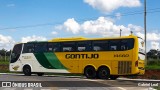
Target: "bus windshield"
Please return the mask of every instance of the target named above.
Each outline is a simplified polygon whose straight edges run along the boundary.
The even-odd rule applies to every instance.
[[[10,64],[11,63],[13,63],[17,61],[21,53],[22,45],[23,44],[16,44],[13,49],[11,56]]]

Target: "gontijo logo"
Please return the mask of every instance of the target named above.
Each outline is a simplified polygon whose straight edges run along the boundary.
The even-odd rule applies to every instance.
[[[99,54],[66,54],[65,57],[67,59],[98,59],[99,58]]]

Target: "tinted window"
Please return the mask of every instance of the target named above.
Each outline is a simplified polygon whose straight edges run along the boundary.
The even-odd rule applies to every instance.
[[[81,52],[84,51],[91,51],[91,41],[80,41],[82,42],[77,42],[77,51]]]
[[[71,52],[76,51],[75,48],[76,47],[75,42],[63,42],[65,43],[61,43],[61,51],[66,52]]]
[[[28,43],[24,44],[23,54],[24,53],[33,53],[34,51],[34,44],[30,43]]]
[[[121,40],[121,44],[120,48],[122,51],[125,50],[129,50],[133,48],[134,44],[134,39],[123,39],[125,40]]]
[[[47,52],[47,43],[36,43],[34,47],[35,48],[35,52],[38,53]]]
[[[120,45],[120,40],[110,40],[109,47],[110,52],[111,51],[116,51],[121,49],[119,49]]]
[[[93,50],[94,51],[103,51],[108,50],[108,41],[94,41],[92,42]]]
[[[48,51],[51,52],[59,52],[60,50],[60,43],[48,43]]]
[[[13,63],[17,61],[21,53],[22,48],[22,44],[18,44],[14,46],[11,56],[11,63]]]

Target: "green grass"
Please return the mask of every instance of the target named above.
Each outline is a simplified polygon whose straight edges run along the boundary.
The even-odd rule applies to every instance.
[[[145,67],[146,70],[152,70],[155,69],[153,70],[157,69],[155,70],[159,69],[160,71],[160,60],[158,59],[148,59],[147,64]]]
[[[159,69],[160,71],[160,65],[149,65],[145,66],[145,69],[148,70],[154,70],[152,69],[156,70]]]
[[[0,73],[10,73],[10,71],[8,70],[0,70]]]
[[[153,89],[160,90],[160,86],[156,87],[152,87],[155,88]]]
[[[0,60],[0,65],[5,65],[3,64],[8,65],[9,65],[9,61],[7,60],[8,61]]]

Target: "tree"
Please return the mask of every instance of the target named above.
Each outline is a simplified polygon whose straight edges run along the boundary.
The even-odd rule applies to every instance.
[[[156,59],[160,56],[160,51],[153,49],[151,49],[147,54],[147,58],[151,58]]]
[[[3,49],[1,51],[0,49],[0,54],[1,56],[5,56],[6,51],[7,50]]]

